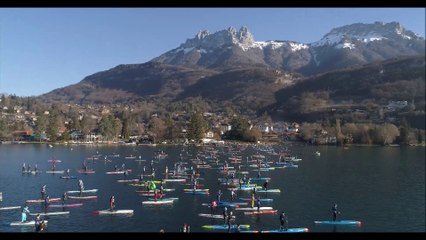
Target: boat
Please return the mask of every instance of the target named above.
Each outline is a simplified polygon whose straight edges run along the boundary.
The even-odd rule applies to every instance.
[[[174,201],[172,200],[163,199],[159,199],[156,201],[154,200],[142,201],[142,204],[147,205],[152,205],[167,204],[173,204]]]
[[[32,221],[21,222],[21,221],[12,222],[11,221],[10,226],[31,226],[35,227],[35,222],[33,219]],[[46,225],[48,221],[47,220],[43,220],[45,224],[46,222]]]
[[[318,151],[316,151],[315,154],[316,156],[320,156],[320,152]]]
[[[98,191],[98,189],[90,189],[86,190],[83,190],[82,193],[93,193]],[[71,191],[67,191],[68,194],[76,193],[80,193],[80,191],[78,190],[73,190]]]
[[[21,206],[11,206],[9,207],[0,207],[0,211],[4,211],[11,210],[21,209]]]
[[[319,224],[336,225],[361,225],[361,221],[353,220],[339,220],[337,221],[315,221],[314,220],[315,224]]]
[[[74,203],[72,204],[52,204],[48,205],[48,208],[59,208],[74,207],[79,207],[84,205],[81,203]]]
[[[38,215],[43,216],[47,216],[62,215],[66,215],[71,213],[68,211],[59,211],[57,212],[52,212],[42,213],[44,212],[36,213],[30,213],[31,216],[36,216]]]
[[[226,230],[228,229],[228,225],[227,224],[224,224],[220,225],[203,225],[202,228],[216,230]],[[240,227],[240,229],[249,229],[250,227],[250,225],[246,224],[241,224]],[[231,229],[236,229],[237,227],[237,225],[233,224],[232,226],[231,224]]]
[[[276,214],[278,210],[265,210],[261,211],[254,211],[244,212],[245,215],[256,215],[271,214]]]
[[[107,215],[124,214],[133,214],[134,212],[134,210],[116,210],[112,211],[109,209],[105,209],[107,210],[99,210],[92,212],[95,214],[103,215]]]
[[[97,199],[97,196],[68,196],[68,199],[79,200],[90,200]]]

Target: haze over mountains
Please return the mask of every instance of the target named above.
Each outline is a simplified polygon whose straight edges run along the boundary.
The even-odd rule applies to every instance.
[[[282,100],[276,98],[275,93],[283,89],[294,87],[308,79],[315,81],[316,77],[328,72],[345,69],[345,75],[350,74],[351,69],[356,69],[357,78],[369,77],[368,71],[363,75],[358,72],[367,64],[386,65],[383,61],[392,59],[394,65],[400,57],[406,62],[408,57],[414,57],[416,64],[411,65],[404,63],[408,67],[400,70],[410,72],[410,66],[416,68],[423,66],[423,74],[407,77],[403,73],[400,80],[424,79],[424,67],[425,39],[406,29],[397,22],[386,23],[376,22],[372,24],[359,23],[335,28],[314,43],[302,43],[284,40],[257,41],[247,27],[241,27],[238,31],[233,27],[213,33],[201,31],[177,47],[145,63],[139,64],[124,64],[86,77],[79,83],[55,90],[41,96],[41,99],[52,102],[58,101],[63,102],[108,104],[125,102],[130,103],[145,100],[156,102],[169,102],[184,101],[189,98],[200,97],[221,107],[226,103],[254,112],[267,108]]]

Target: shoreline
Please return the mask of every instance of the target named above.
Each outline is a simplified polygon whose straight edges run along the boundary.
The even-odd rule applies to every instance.
[[[106,142],[108,143],[100,142],[38,142],[16,141],[0,141],[0,144],[45,144],[52,148],[54,144],[55,145],[86,145],[93,146],[97,145],[106,146],[133,146],[131,147],[140,146],[148,146],[152,147],[165,146],[208,146],[213,145],[211,144],[169,144],[150,144],[144,143],[136,144],[118,143]],[[350,147],[426,147],[426,142],[421,143],[411,144],[406,145],[394,144],[383,145],[377,144],[348,144],[343,146],[331,145],[314,145],[299,141],[272,142],[253,143],[247,142],[230,141],[226,141],[221,144],[213,144],[214,145],[228,145],[232,144],[243,145],[275,145],[279,144],[284,145],[293,144],[297,144],[313,146],[326,146],[341,147],[347,149]]]

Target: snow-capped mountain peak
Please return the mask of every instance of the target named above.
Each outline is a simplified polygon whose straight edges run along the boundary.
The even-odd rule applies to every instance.
[[[349,25],[333,29],[323,37],[320,41],[312,43],[312,46],[316,47],[325,46],[334,46],[338,48],[346,46],[349,46],[350,43],[354,48],[356,45],[356,40],[365,43],[374,41],[378,41],[388,39],[396,40],[405,39],[420,39],[420,37],[414,33],[406,30],[401,24],[397,22],[393,22],[385,24],[382,22],[376,22],[372,24],[368,24],[358,23]]]

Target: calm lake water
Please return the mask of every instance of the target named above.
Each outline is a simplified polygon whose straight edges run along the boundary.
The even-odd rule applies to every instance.
[[[179,197],[173,205],[153,206],[144,206],[141,202],[147,199],[134,192],[139,188],[116,182],[120,179],[130,179],[141,173],[144,165],[149,173],[149,166],[155,151],[162,150],[168,154],[167,158],[154,163],[159,180],[163,175],[166,164],[171,171],[182,153],[186,162],[204,148],[198,147],[183,148],[176,146],[66,146],[58,145],[51,148],[44,144],[0,144],[0,192],[4,193],[0,207],[23,205],[27,199],[39,199],[41,187],[46,184],[48,193],[51,198],[60,197],[64,191],[78,189],[78,179],[60,179],[61,174],[48,174],[44,172],[52,167],[48,159],[59,159],[63,161],[56,165],[57,170],[71,169],[71,175],[76,176],[84,181],[86,189],[98,188],[97,200],[83,201],[83,207],[69,208],[70,215],[45,217],[48,221],[47,232],[159,232],[161,228],[168,232],[178,232],[183,223],[188,223],[191,227],[191,232],[209,232],[200,226],[208,224],[222,224],[223,220],[199,217],[198,213],[209,213],[209,208],[201,204],[211,202],[220,188],[224,194],[221,199],[230,200],[230,192],[217,181],[219,175],[216,170],[202,169],[204,180],[199,181],[211,190],[209,196],[183,194],[183,188],[189,188],[178,183],[167,183],[164,188],[175,188],[176,191],[167,193],[166,197]],[[279,188],[281,193],[262,195],[262,198],[273,198],[273,202],[261,204],[286,211],[290,227],[306,227],[311,232],[425,232],[425,147],[352,147],[348,149],[341,148],[293,145],[273,146],[278,153],[285,146],[295,155],[303,160],[298,163],[299,167],[280,169],[262,173],[262,177],[272,177],[269,188]],[[234,210],[238,223],[251,225],[251,229],[258,230],[275,229],[279,227],[278,215],[249,216]],[[34,231],[31,227],[11,227],[10,222],[20,220],[20,210],[0,211],[0,232],[21,232]],[[338,203],[341,220],[362,220],[362,226],[323,226],[314,224],[314,220],[331,220],[331,207],[334,202]],[[93,211],[107,209],[111,195],[115,195],[117,209],[134,209],[134,214],[130,216],[101,216],[93,214]],[[77,172],[86,158],[97,153],[102,154],[100,160],[88,161],[88,166],[97,172],[94,174],[81,174]],[[21,174],[22,163],[31,164],[32,169],[36,163],[43,173],[35,175]],[[133,172],[129,175],[106,175],[106,171],[113,171],[115,164],[119,167],[123,164]],[[249,147],[242,151],[243,161],[252,154],[264,154],[268,159],[275,160],[279,158]],[[28,204],[31,212],[42,212],[42,204]],[[218,147],[220,163],[230,156],[220,153],[226,150]],[[148,161],[142,162],[124,158],[132,154]],[[250,176],[255,177],[258,173],[247,166],[240,169],[250,171]],[[250,198],[250,193],[237,191],[238,197]],[[104,155],[110,155],[115,153],[120,157],[108,157],[108,161],[104,161]],[[314,154],[315,150],[321,153],[319,157]],[[67,200],[71,203],[79,202],[75,200]],[[62,209],[51,209],[56,212]],[[221,208],[216,213],[221,214]]]

